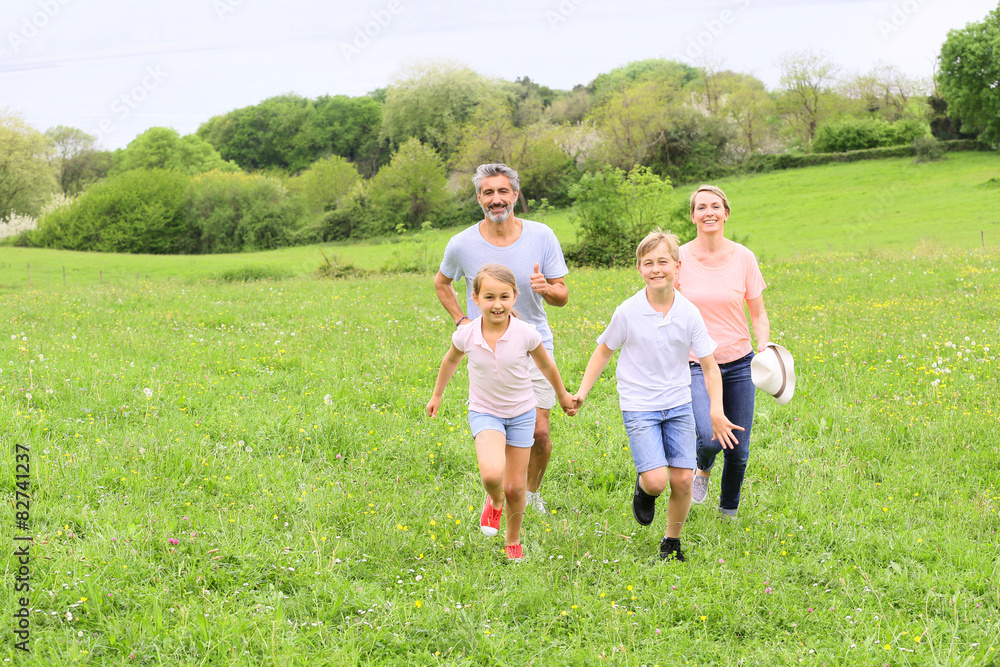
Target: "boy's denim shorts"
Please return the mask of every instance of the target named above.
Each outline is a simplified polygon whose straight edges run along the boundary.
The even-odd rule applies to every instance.
[[[534,443],[534,434],[536,419],[536,410],[533,408],[528,411],[515,417],[505,418],[486,413],[482,413],[469,410],[469,421],[473,437],[485,430],[499,431],[505,435],[507,445],[522,448],[530,448]]]
[[[623,420],[628,436],[630,447],[637,473],[642,473],[662,466],[687,469],[696,469],[696,445],[697,439],[694,417],[691,403],[686,403],[667,410],[651,411],[623,411]]]

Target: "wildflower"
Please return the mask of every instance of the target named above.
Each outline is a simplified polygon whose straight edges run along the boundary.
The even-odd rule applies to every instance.
[[[151,399],[153,395],[153,391],[151,388],[147,387],[142,390],[147,398],[147,399]]]
[[[175,538],[170,538],[169,537],[168,542],[173,545],[178,545],[180,541]]]
[[[331,394],[326,394],[323,399],[325,405],[332,405],[333,403]]]

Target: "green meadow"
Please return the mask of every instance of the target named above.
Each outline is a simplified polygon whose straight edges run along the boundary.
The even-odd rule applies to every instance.
[[[644,529],[633,521],[630,504],[634,478],[610,367],[577,417],[553,416],[554,455],[542,488],[550,513],[526,515],[523,564],[507,564],[499,538],[483,538],[477,524],[482,498],[464,404],[468,378],[463,365],[450,384],[438,419],[423,412],[453,327],[433,293],[431,276],[451,229],[383,245],[297,248],[263,254],[208,257],[132,257],[0,248],[0,422],[4,560],[0,660],[27,665],[1000,665],[1000,410],[997,323],[1000,319],[1000,229],[989,218],[998,162],[994,154],[963,154],[929,165],[903,160],[825,166],[722,182],[734,204],[732,227],[761,257],[773,337],[795,354],[797,393],[787,407],[759,394],[750,463],[738,520],[721,520],[712,502],[693,508],[682,537],[688,563],[663,563],[655,556],[666,516]],[[569,274],[570,303],[550,312],[561,373],[572,392],[614,307],[642,285],[636,271],[575,269]],[[427,271],[331,281],[312,276],[324,255],[371,270],[424,254]],[[30,654],[16,648],[18,548],[30,536]],[[285,278],[244,282],[220,277],[245,267],[268,267]],[[18,493],[18,463],[29,463],[30,509]],[[566,244],[573,228],[566,212],[548,218]]]

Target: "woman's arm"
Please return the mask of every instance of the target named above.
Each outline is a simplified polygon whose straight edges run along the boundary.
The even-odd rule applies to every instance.
[[[770,327],[769,318],[767,314],[762,295],[747,301],[754,336],[757,342],[757,351],[762,352],[770,341]]]

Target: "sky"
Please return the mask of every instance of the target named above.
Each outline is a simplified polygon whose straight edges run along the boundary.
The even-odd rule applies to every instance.
[[[779,87],[779,58],[801,50],[825,53],[845,74],[866,72],[879,63],[893,65],[912,77],[932,78],[939,49],[949,31],[982,19],[997,6],[997,0],[704,0],[700,2],[635,0],[510,0],[494,3],[429,0],[361,0],[348,3],[304,0],[4,0],[0,9],[0,110],[17,113],[40,132],[61,124],[92,133],[105,149],[121,148],[149,127],[166,126],[188,135],[210,118],[281,94],[358,96],[387,85],[407,67],[429,60],[451,60],[487,76],[512,80],[523,76],[559,90],[591,82],[598,74],[639,59],[666,58],[697,65],[707,63],[758,76],[771,90]]]

